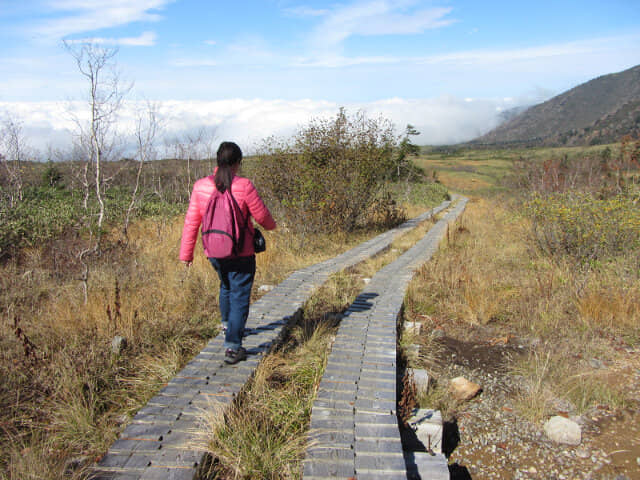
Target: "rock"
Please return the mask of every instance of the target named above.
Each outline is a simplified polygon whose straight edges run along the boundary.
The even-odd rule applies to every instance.
[[[569,419],[573,421],[582,427],[587,423],[586,419],[583,416],[579,415],[572,415],[568,417],[570,418]]]
[[[66,461],[65,466],[65,472],[67,475],[71,475],[75,472],[88,465],[92,462],[89,456],[80,456],[78,457],[73,457]]]
[[[441,412],[437,410],[427,409],[415,409],[412,416],[407,423],[414,432],[417,438],[428,452],[442,453],[442,445],[443,425]]]
[[[553,416],[545,424],[543,428],[546,435],[552,440],[557,443],[572,445],[579,445],[581,442],[581,429],[578,424],[567,418],[560,416]]]
[[[422,393],[426,393],[428,389],[430,380],[429,374],[426,370],[422,369],[412,369],[417,392],[418,394]]]
[[[475,383],[469,381],[463,377],[457,377],[451,380],[449,388],[453,395],[457,400],[464,401],[470,400],[482,391],[482,387]]]
[[[576,456],[580,458],[585,459],[589,458],[591,455],[591,454],[587,449],[583,448],[577,448],[575,452]]]
[[[274,289],[276,287],[272,285],[268,285],[264,284],[266,285],[260,285],[258,289],[259,292],[268,292]]]
[[[363,281],[365,285],[369,284],[369,283],[371,280],[371,278],[363,278]]]
[[[589,360],[589,362],[590,366],[595,369],[601,369],[605,368],[605,367],[604,363],[600,360],[595,358],[593,358]]]
[[[420,322],[414,322],[406,321],[408,322],[404,322],[404,332],[409,333],[415,335],[419,335],[421,330],[422,323]]]
[[[117,335],[112,339],[111,346],[112,352],[117,355],[119,355],[125,350],[127,346],[127,339],[119,335]]]
[[[447,458],[442,454],[436,454],[421,452],[411,452],[405,451],[404,454],[407,470],[408,478],[428,478],[432,480],[449,480],[450,477]],[[379,477],[383,478],[384,473]]]
[[[436,339],[439,339],[445,337],[445,333],[443,329],[441,328],[435,328],[432,332],[432,337]]]

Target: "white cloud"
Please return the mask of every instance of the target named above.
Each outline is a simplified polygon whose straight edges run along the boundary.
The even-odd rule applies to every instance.
[[[503,100],[485,99],[466,99],[450,96],[442,96],[437,98],[425,99],[403,99],[399,98],[374,102],[363,106],[371,115],[380,115],[393,121],[400,132],[408,124],[413,125],[421,133],[413,142],[421,144],[453,144],[470,140],[487,132],[498,124],[497,107],[504,106]],[[513,106],[509,104],[506,108]]]
[[[536,70],[548,70],[551,62],[558,61],[563,62],[567,60],[574,62],[577,58],[581,63],[584,56],[613,54],[622,50],[640,47],[640,35],[597,38],[588,40],[535,46],[515,49],[485,49],[456,51],[443,54],[426,56],[366,56],[350,57],[335,53],[329,53],[316,57],[306,57],[293,59],[291,65],[301,67],[315,67],[338,68],[356,65],[375,64],[449,65],[459,70],[464,67],[489,68],[497,66],[504,67],[519,62],[534,61],[540,67]]]
[[[278,55],[272,50],[268,42],[261,36],[253,34],[254,35],[246,35],[239,38],[234,42],[228,45],[227,49],[229,57],[235,62],[239,59],[242,63],[251,65],[257,63],[274,60]]]
[[[41,22],[32,27],[32,33],[52,40],[56,40],[76,34],[124,25],[134,22],[151,22],[160,20],[162,16],[152,11],[161,9],[174,0],[111,0],[107,2],[100,0],[49,0],[44,7],[58,14],[53,18]]]
[[[562,44],[556,44],[516,49],[490,50],[473,50],[456,52],[426,57],[420,60],[420,63],[442,63],[483,65],[492,64],[503,64],[523,60],[531,60],[563,56],[563,57],[597,52],[603,48],[604,46],[592,41],[584,42],[573,42]]]
[[[182,68],[187,67],[211,67],[219,65],[215,59],[203,57],[184,57],[174,59],[169,62],[171,66],[176,67]]]
[[[207,45],[213,46],[217,45],[217,41],[213,40],[206,40],[203,42]]]
[[[238,99],[211,101],[168,101],[158,102],[160,117],[164,126],[163,136],[168,139],[204,128],[215,131],[218,142],[227,139],[237,141],[247,153],[253,152],[263,139],[273,135],[287,138],[313,118],[330,118],[336,115],[341,105],[351,112],[363,110],[371,117],[381,116],[393,121],[399,134],[408,123],[414,125],[421,134],[415,141],[421,144],[445,144],[466,141],[485,133],[497,124],[499,110],[515,106],[512,101],[474,99],[470,102],[462,98],[444,96],[431,99],[409,99],[395,98],[365,103],[339,104],[335,102],[312,100],[288,101],[284,100]],[[79,102],[0,102],[0,119],[6,111],[22,122],[27,141],[32,146],[44,152],[49,145],[60,148],[66,148],[70,145],[75,127],[72,117],[85,118],[87,114],[86,103]],[[118,126],[123,138],[130,136],[135,127],[135,119],[140,108],[144,108],[144,102],[129,101],[119,113]]]
[[[155,46],[157,36],[154,32],[148,31],[137,37],[110,38],[98,37],[91,37],[80,39],[69,40],[67,43],[73,44],[86,43],[90,43],[104,45],[131,46]]]
[[[393,2],[389,0],[373,0],[339,7],[327,14],[324,19],[314,30],[311,35],[311,43],[314,49],[321,51],[334,51],[340,48],[343,42],[351,36],[402,35],[421,33],[428,29],[439,28],[452,24],[455,20],[444,18],[451,12],[452,8],[437,8],[425,9],[407,12],[407,2]]]
[[[287,15],[297,17],[314,17],[323,16],[330,12],[326,9],[315,9],[311,7],[305,6],[298,6],[296,7],[286,8],[282,11]]]
[[[393,64],[406,62],[409,59],[400,57],[380,56],[356,57],[348,57],[340,55],[326,55],[321,57],[301,58],[295,59],[291,65],[295,67],[333,68],[340,68],[361,65],[370,65]]]

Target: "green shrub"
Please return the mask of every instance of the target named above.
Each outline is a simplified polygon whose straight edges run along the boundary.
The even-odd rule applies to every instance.
[[[428,181],[421,181],[419,182],[411,182],[407,184],[401,182],[395,185],[394,188],[396,195],[400,198],[404,197],[407,202],[413,205],[417,205],[423,207],[430,207],[438,204],[444,200],[450,200],[450,196],[447,187],[439,183]]]
[[[158,217],[169,217],[174,215],[183,214],[186,209],[186,205],[182,202],[176,201],[169,201],[161,198],[151,192],[148,191],[139,193],[133,212],[134,218]],[[107,216],[110,223],[122,222],[130,205],[132,195],[131,190],[127,185],[115,186],[106,191],[105,196],[105,200]]]
[[[82,199],[79,193],[75,193],[61,186],[54,166],[46,170],[43,176],[43,186],[29,186],[24,189],[22,201],[14,201],[13,206],[0,186],[0,259],[5,259],[16,254],[21,248],[37,246],[55,239],[68,229],[75,228],[78,233],[82,232],[87,219],[96,211],[96,202],[94,198],[90,198],[87,211],[82,206]],[[169,202],[150,192],[145,192],[139,197],[134,214],[138,217],[168,217],[183,213],[185,208],[183,204]],[[131,200],[131,191],[125,186],[114,186],[106,192],[104,200],[106,205],[107,221],[110,226],[122,221]]]
[[[0,190],[0,260],[15,253],[19,248],[34,246],[54,238],[68,228],[76,223],[81,216],[81,212],[79,199],[75,198],[69,190],[48,186],[46,187],[30,187],[25,189],[23,200],[15,204],[11,207]]]
[[[42,174],[42,185],[46,187],[56,187],[60,186],[63,179],[62,173],[58,167],[51,161],[49,161],[46,166],[45,170]]]
[[[313,120],[288,142],[280,142],[273,138],[266,141],[252,165],[254,171],[250,173],[270,208],[287,227],[300,232],[325,232],[350,231],[373,222],[371,205],[376,205],[375,218],[386,219],[400,217],[399,208],[392,197],[387,195],[386,184],[396,169],[394,154],[396,143],[391,123],[383,119],[368,119],[362,112],[348,117],[344,110],[340,111],[334,120]]]
[[[580,260],[590,260],[605,259],[620,254],[640,251],[640,210],[633,198],[622,194],[601,200],[589,193],[569,192],[544,195],[536,194],[526,204],[526,208],[533,221],[534,233],[537,243],[542,249],[551,254],[567,254]]]

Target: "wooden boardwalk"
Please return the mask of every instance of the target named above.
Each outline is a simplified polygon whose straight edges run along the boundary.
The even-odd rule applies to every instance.
[[[407,288],[415,270],[432,257],[445,233],[449,223],[457,218],[465,207],[466,199],[461,199],[452,210],[433,226],[423,238],[396,260],[378,271],[348,310],[340,324],[312,410],[308,448],[304,466],[304,479],[315,480],[356,478],[360,480],[407,480],[407,471],[396,413],[397,372],[396,368],[397,356],[396,351],[398,322]],[[448,478],[446,459],[441,456],[441,462],[431,462],[427,471],[421,471],[422,478],[437,479]]]
[[[448,207],[450,202],[445,203],[336,257],[295,272],[275,288],[252,305],[247,323],[247,335],[243,342],[249,353],[248,360],[231,366],[224,363],[223,335],[217,336],[138,412],[94,469],[90,478],[97,480],[117,479],[122,480],[193,480],[206,453],[197,445],[199,428],[198,421],[202,413],[213,406],[229,405],[249,379],[262,358],[279,339],[290,320],[295,317],[314,291],[334,273],[355,265],[384,251],[395,238]],[[342,361],[352,361],[358,373],[355,396],[357,406],[353,418],[380,408],[387,412],[385,419],[395,418],[395,375],[393,399],[387,383],[367,382],[365,376],[370,373],[395,371],[395,323],[410,276],[408,264],[419,260],[420,255],[406,255],[417,248],[436,249],[438,243],[424,243],[424,239],[397,260],[380,271],[350,309],[340,328],[340,332],[352,331],[353,335],[360,335],[357,346],[362,349],[359,356],[340,340],[336,340],[330,359],[335,360],[327,367],[329,377],[342,349]],[[330,392],[325,388],[331,378],[325,377],[317,401]],[[320,407],[319,403],[312,417],[312,428],[318,426]],[[356,325],[361,313],[367,317],[365,330]],[[311,459],[317,457],[312,452],[304,472],[314,468]],[[354,471],[364,471],[364,465],[354,464]],[[459,202],[454,211],[464,208],[464,200]],[[358,433],[366,423],[358,423]],[[376,431],[369,429],[369,439]],[[354,440],[345,438],[345,444]],[[441,220],[428,235],[441,224]],[[381,284],[386,284],[388,288],[382,289]],[[384,317],[382,324],[377,319]]]

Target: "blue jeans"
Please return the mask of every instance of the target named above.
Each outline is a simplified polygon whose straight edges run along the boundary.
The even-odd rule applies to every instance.
[[[246,321],[248,316],[251,292],[256,270],[255,256],[228,259],[208,258],[218,274],[220,281],[219,305],[223,325],[227,327],[224,345],[225,348],[236,350],[241,346]]]

